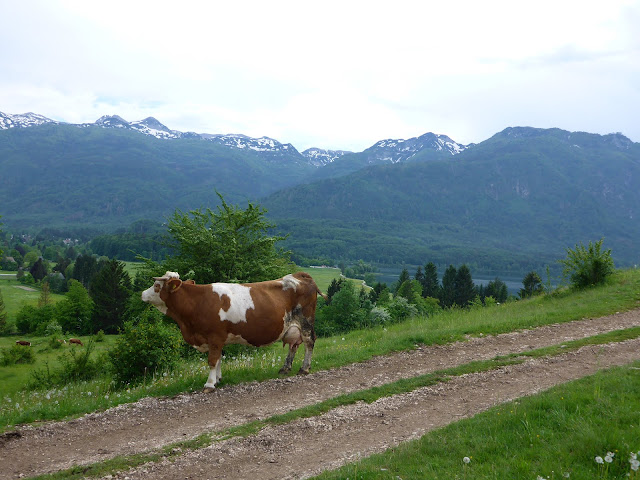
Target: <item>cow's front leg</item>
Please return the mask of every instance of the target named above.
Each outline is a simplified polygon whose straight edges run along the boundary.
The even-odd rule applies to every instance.
[[[209,344],[208,361],[210,369],[209,375],[207,381],[204,386],[204,392],[207,393],[212,391],[217,383],[221,377],[221,355],[222,347],[211,343]]]

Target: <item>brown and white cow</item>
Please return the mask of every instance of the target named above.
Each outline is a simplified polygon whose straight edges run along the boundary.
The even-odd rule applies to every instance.
[[[27,346],[31,346],[31,343],[28,341],[22,340],[18,340],[17,342],[16,340],[16,345]]]
[[[82,346],[83,346],[83,344],[81,340],[76,338],[70,338],[69,341],[70,344],[76,344]]]
[[[305,356],[299,374],[305,374],[309,372],[316,335],[314,328],[317,294],[323,295],[310,275],[304,272],[287,275],[277,280],[246,284],[216,283],[198,286],[192,281],[182,281],[176,272],[167,272],[163,277],[155,277],[154,285],[142,293],[142,300],[151,304],[176,321],[186,342],[203,352],[208,352],[209,375],[204,391],[212,390],[221,377],[221,353],[224,345],[234,343],[257,346],[268,345],[280,340],[289,346],[289,351],[280,373],[284,374],[289,372],[299,345],[305,343]]]

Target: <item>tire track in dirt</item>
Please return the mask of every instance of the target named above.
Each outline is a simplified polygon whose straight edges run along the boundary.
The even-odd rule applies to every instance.
[[[530,359],[524,363],[491,371],[457,377],[448,382],[381,399],[371,404],[362,403],[337,408],[318,417],[296,420],[283,426],[269,427],[250,437],[219,442],[203,449],[187,452],[178,458],[145,465],[109,478],[136,480],[151,478],[161,480],[213,479],[242,480],[249,478],[270,479],[299,479],[311,476],[419,437],[432,430],[484,411],[496,405],[592,374],[599,370],[640,360],[640,338],[619,343],[586,347],[557,357]]]
[[[84,465],[120,455],[130,455],[195,437],[201,433],[215,431],[300,408],[343,394],[478,360],[490,359],[496,356],[542,347],[611,331],[640,325],[640,310],[636,310],[595,319],[588,319],[495,336],[489,336],[442,346],[419,347],[415,350],[372,359],[366,362],[315,373],[306,377],[291,377],[222,388],[210,394],[187,394],[172,398],[147,398],[133,404],[124,405],[66,422],[52,422],[39,427],[28,426],[16,428],[17,434],[0,443],[0,458],[11,459],[10,465],[0,469],[0,479],[54,472],[76,465]]]

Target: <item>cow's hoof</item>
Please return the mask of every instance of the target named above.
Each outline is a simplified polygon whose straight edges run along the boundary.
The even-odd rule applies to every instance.
[[[298,371],[298,375],[307,375],[311,372],[309,370],[305,370],[301,369]]]
[[[283,367],[278,371],[279,375],[287,375],[292,370],[289,368]]]
[[[211,393],[215,391],[215,388],[213,387],[206,387],[203,389],[203,393]]]

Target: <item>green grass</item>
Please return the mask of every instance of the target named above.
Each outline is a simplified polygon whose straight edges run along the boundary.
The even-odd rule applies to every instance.
[[[99,476],[124,470],[148,462],[157,461],[162,457],[169,457],[182,454],[183,451],[207,447],[213,443],[235,437],[244,437],[256,434],[265,427],[285,424],[301,418],[317,416],[337,407],[361,402],[372,403],[381,398],[412,391],[424,387],[447,381],[452,378],[460,375],[486,371],[504,366],[523,362],[525,356],[539,357],[545,354],[555,355],[578,349],[587,344],[595,345],[613,341],[619,341],[640,336],[640,328],[633,328],[617,332],[612,332],[558,345],[554,348],[546,348],[483,361],[478,361],[407,379],[403,379],[384,385],[342,395],[311,405],[270,417],[229,428],[223,431],[203,433],[194,439],[165,446],[155,451],[139,454],[124,456],[82,467],[77,467],[54,474],[37,477],[42,479],[65,478],[76,478],[88,476]],[[330,478],[345,478],[345,471],[348,478],[397,478],[379,474],[391,470],[387,467],[378,467],[375,457],[371,457],[372,468],[363,461],[364,469],[359,464],[347,466],[338,473],[334,472],[330,474]],[[424,473],[421,463],[415,470],[403,469],[409,476],[403,478],[421,478]],[[415,454],[412,450],[400,461],[403,466],[410,465]],[[360,477],[357,472],[367,472],[367,468],[372,469],[368,474]],[[599,383],[596,391],[600,395],[603,389]],[[387,465],[391,462],[385,458],[383,463]],[[514,414],[513,405],[509,413]],[[525,428],[530,428],[528,420]],[[392,450],[386,455],[394,455]],[[355,469],[353,475],[350,469]],[[528,413],[524,412],[525,419]],[[453,476],[444,478],[457,478]]]
[[[464,340],[468,336],[494,334],[554,323],[560,323],[587,317],[596,317],[637,307],[640,303],[640,270],[618,271],[607,285],[580,292],[569,292],[469,311],[451,310],[429,318],[415,318],[400,324],[356,331],[341,336],[318,339],[314,353],[313,370],[318,371],[367,360],[373,356],[414,348],[416,344],[443,344],[457,340]],[[206,381],[208,368],[204,359],[185,363],[182,368],[166,376],[159,375],[144,384],[116,390],[108,377],[91,382],[71,386],[67,389],[48,391],[50,401],[43,405],[42,392],[21,391],[19,386],[25,384],[29,377],[30,367],[0,367],[4,401],[0,401],[0,429],[7,429],[12,425],[46,419],[64,418],[106,408],[148,396],[172,395],[187,391],[199,390]],[[281,345],[272,345],[223,362],[223,379],[222,386],[250,381],[261,381],[276,377],[287,352]],[[37,353],[37,366],[41,367],[49,354]],[[294,372],[300,367],[301,354],[294,365]],[[8,346],[15,338],[1,339]],[[32,339],[35,345],[41,340]]]
[[[26,286],[14,279],[10,279],[0,278],[0,289],[9,321],[14,320],[17,313],[23,305],[37,305],[40,296],[40,292],[39,288],[32,286]],[[56,302],[64,298],[65,296],[51,293],[52,302]],[[26,290],[23,286],[33,290]]]
[[[546,479],[569,479],[627,478],[628,473],[634,474],[629,478],[639,478],[638,473],[630,471],[629,454],[640,450],[640,378],[638,372],[640,361],[630,366],[610,369],[582,379],[555,387],[540,394],[519,399],[429,433],[417,440],[317,477],[322,480],[339,479],[410,479],[417,478],[440,479],[535,479],[539,477]],[[595,456],[605,457],[607,452],[615,452],[613,462],[604,467],[595,462]],[[463,462],[464,457],[469,457],[470,463]]]

